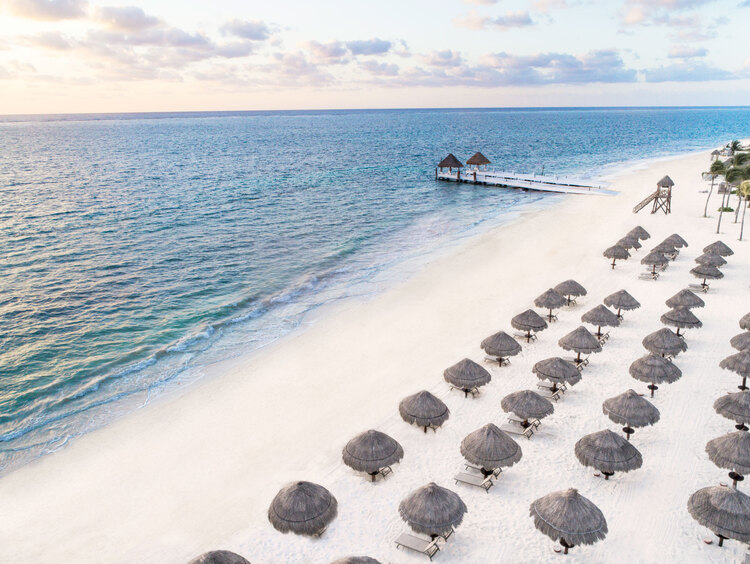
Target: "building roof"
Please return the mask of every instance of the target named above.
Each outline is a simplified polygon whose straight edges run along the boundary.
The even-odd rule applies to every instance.
[[[438,165],[439,168],[462,168],[464,165],[450,152]]]

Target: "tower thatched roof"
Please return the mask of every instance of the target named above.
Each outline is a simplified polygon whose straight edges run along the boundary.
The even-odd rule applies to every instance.
[[[672,179],[667,175],[665,175],[657,184],[658,187],[663,188],[668,188],[674,186],[674,183]]]
[[[469,158],[466,162],[467,165],[475,165],[479,166],[484,165],[491,164],[491,160],[490,162],[481,152],[476,152],[473,156]]]
[[[462,168],[464,165],[450,152],[438,165],[439,168]]]

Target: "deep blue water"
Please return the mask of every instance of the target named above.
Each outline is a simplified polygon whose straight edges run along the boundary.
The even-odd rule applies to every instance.
[[[7,470],[67,443],[70,439],[148,401],[157,394],[195,379],[205,364],[263,346],[301,325],[321,305],[354,296],[367,296],[397,281],[437,249],[504,221],[529,205],[553,205],[561,196],[435,183],[433,165],[450,151],[463,160],[478,150],[507,169],[598,177],[615,163],[705,148],[750,135],[750,108],[641,109],[407,110],[0,117],[0,470]]]

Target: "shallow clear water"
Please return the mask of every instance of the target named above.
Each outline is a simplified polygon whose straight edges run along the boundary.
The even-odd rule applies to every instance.
[[[197,377],[205,364],[265,345],[300,325],[323,303],[377,292],[412,271],[420,259],[456,240],[507,220],[529,205],[553,205],[561,196],[435,183],[433,166],[450,151],[463,160],[478,150],[507,169],[598,177],[613,163],[709,147],[750,134],[750,109],[461,110],[347,111],[13,117],[0,118],[0,469],[6,470],[61,447],[72,438],[146,402],[159,392]]]

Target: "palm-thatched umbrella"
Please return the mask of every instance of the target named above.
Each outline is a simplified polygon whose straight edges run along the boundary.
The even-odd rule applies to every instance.
[[[567,298],[569,306],[575,301],[575,298],[587,295],[587,290],[579,283],[574,280],[570,279],[556,285],[553,289]]]
[[[639,308],[641,305],[634,297],[624,290],[620,290],[604,298],[603,302],[607,306],[613,308],[617,308],[617,316],[620,320],[624,319],[620,312],[623,310],[627,311]]]
[[[491,161],[480,152],[476,152],[473,156],[469,158],[466,162],[467,165],[480,166],[491,164]]]
[[[666,238],[666,241],[673,243],[675,247],[679,248],[688,247],[687,241],[678,234],[675,233]]]
[[[734,254],[731,248],[721,241],[717,241],[703,248],[703,253],[713,253],[718,254],[725,257],[730,256]]]
[[[519,343],[513,337],[502,331],[501,331],[486,338],[482,341],[480,346],[490,356],[495,357],[499,365],[502,366],[510,363],[508,357],[518,355],[522,349]]]
[[[744,480],[744,475],[750,474],[750,433],[743,431],[736,431],[714,439],[708,442],[705,449],[711,461],[719,467],[730,470],[729,476],[733,481],[733,486],[737,488],[737,482]]]
[[[559,346],[565,350],[577,352],[577,356],[575,360],[576,364],[582,364],[581,354],[588,354],[601,352],[602,348],[599,342],[585,327],[581,326],[564,336],[558,341]]]
[[[344,463],[355,471],[368,473],[374,483],[383,468],[388,468],[402,459],[404,454],[403,448],[397,441],[386,434],[375,430],[370,430],[356,436],[347,443],[343,450],[342,455]]]
[[[623,429],[627,440],[634,431],[633,427],[638,428],[652,425],[660,419],[660,412],[654,405],[631,389],[622,394],[605,400],[602,405],[603,413],[607,415],[614,423],[626,425]]]
[[[650,238],[650,234],[642,227],[640,225],[635,227],[628,232],[628,235],[632,235],[636,237],[640,240],[646,240]]]
[[[724,369],[729,370],[738,374],[742,377],[742,384],[737,387],[741,390],[747,390],[746,382],[747,378],[750,374],[750,350],[745,350],[725,358],[720,363],[720,367]]]
[[[641,264],[647,265],[652,267],[652,275],[656,273],[657,266],[662,266],[668,263],[668,259],[661,253],[656,251],[651,251],[645,256],[641,260]]]
[[[555,317],[552,310],[562,308],[567,302],[566,298],[561,295],[553,289],[551,288],[536,298],[534,302],[535,306],[541,308],[550,310],[547,316],[549,321],[553,321]]]
[[[746,331],[735,336],[730,340],[730,345],[737,350],[741,351],[750,349],[750,331]]]
[[[526,331],[526,337],[528,343],[532,338],[532,331],[536,333],[545,329],[548,327],[547,322],[533,310],[529,309],[519,314],[512,318],[511,324],[514,328],[522,331]]]
[[[592,467],[604,474],[606,480],[616,472],[627,472],[641,467],[643,462],[641,453],[630,442],[608,429],[584,436],[575,445],[575,454],[581,464],[585,466]]]
[[[461,524],[464,515],[467,511],[466,505],[456,493],[432,482],[412,492],[399,503],[399,512],[402,518],[415,532],[429,535],[434,538],[452,533],[453,529]]]
[[[571,362],[558,357],[553,357],[538,362],[534,364],[532,371],[541,380],[545,379],[551,381],[553,385],[551,391],[557,392],[557,385],[562,383],[573,385],[581,380],[581,374],[575,364]]]
[[[602,253],[604,257],[612,260],[611,266],[613,270],[616,265],[616,260],[627,260],[630,256],[630,254],[626,248],[617,244],[608,248]]]
[[[734,488],[723,486],[711,486],[699,490],[692,494],[687,503],[688,511],[695,520],[715,533],[719,538],[719,546],[723,546],[724,539],[733,539],[743,542],[750,542],[750,497]]]
[[[466,358],[451,366],[444,371],[444,379],[452,386],[462,390],[467,398],[470,393],[473,395],[478,392],[478,388],[490,382],[491,380],[491,374],[484,368],[472,360]]]
[[[513,413],[519,418],[524,421],[520,424],[525,428],[530,425],[529,420],[535,419],[540,420],[554,412],[554,407],[551,402],[537,393],[530,390],[523,390],[506,395],[501,401],[501,406],[503,411]]]
[[[569,489],[548,494],[532,502],[529,515],[533,518],[535,527],[554,541],[559,541],[567,555],[569,549],[577,545],[589,545],[605,538],[608,531],[605,517],[599,508],[575,489]]]
[[[451,152],[438,164],[438,168],[450,168],[448,169],[457,168],[461,168],[464,166]]]
[[[188,564],[251,564],[248,560],[241,556],[233,552],[226,550],[217,550],[204,553],[191,560]]]
[[[690,309],[682,307],[678,307],[670,310],[663,314],[660,319],[663,324],[672,326],[677,328],[676,335],[681,338],[680,329],[694,328],[698,328],[702,327],[702,322],[692,313]]]
[[[627,250],[633,249],[637,250],[641,248],[642,246],[639,241],[636,237],[630,235],[626,235],[626,236],[618,240],[616,244],[617,246],[621,246]]]
[[[422,391],[405,398],[399,403],[399,411],[403,419],[408,423],[417,425],[423,427],[426,434],[428,426],[434,430],[442,425],[450,416],[450,412],[445,403],[428,391]]]
[[[299,481],[290,484],[281,489],[272,501],[268,511],[268,518],[274,528],[283,533],[292,532],[299,535],[320,536],[337,515],[337,500],[327,489],[322,486],[306,481]]]
[[[717,399],[713,405],[717,413],[737,423],[735,428],[742,431],[748,431],[746,424],[750,422],[750,391],[745,390],[739,392],[726,394]]]
[[[461,441],[460,452],[469,463],[478,465],[485,476],[493,474],[497,469],[511,466],[521,460],[522,454],[520,445],[506,433],[491,423],[469,434]]]
[[[687,345],[684,340],[668,328],[663,328],[646,336],[642,341],[643,346],[650,352],[664,356],[675,356],[687,350]]]
[[[739,322],[740,328],[746,330],[750,330],[750,313],[747,313],[741,318]]]
[[[690,309],[703,307],[705,303],[701,298],[688,289],[683,289],[670,298],[665,302],[668,307],[673,308],[682,307]]]
[[[351,557],[340,558],[330,564],[382,564],[377,560],[367,556],[349,556]]]
[[[651,249],[651,252],[655,252],[660,253],[664,255],[675,255],[679,253],[679,251],[673,243],[668,240],[665,240],[660,243]]]
[[[600,339],[603,335],[601,329],[602,326],[611,327],[616,327],[620,325],[620,321],[615,313],[614,313],[605,306],[600,304],[590,310],[582,315],[581,320],[582,322],[597,326],[597,332],[594,334]]]
[[[696,258],[695,262],[702,265],[719,267],[724,266],[727,262],[724,258],[717,254],[713,253],[704,253]]]
[[[718,279],[723,278],[723,274],[718,268],[714,266],[703,265],[699,265],[689,271],[697,278],[702,278],[701,286],[704,288],[708,288],[707,279]]]
[[[666,383],[672,383],[681,378],[682,374],[679,368],[674,364],[658,354],[651,353],[634,361],[629,368],[629,372],[632,377],[640,381],[649,383],[648,389],[651,391],[651,397],[654,398],[654,393],[658,388],[657,384]]]

